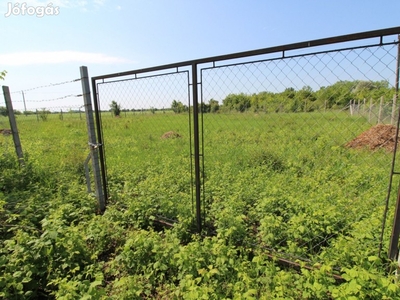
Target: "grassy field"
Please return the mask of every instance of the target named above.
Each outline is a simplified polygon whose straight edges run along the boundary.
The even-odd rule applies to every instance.
[[[27,292],[34,281],[39,282],[33,295],[51,295],[61,299],[74,299],[66,295],[92,295],[93,299],[101,298],[130,299],[134,298],[235,299],[285,298],[306,299],[396,298],[400,292],[392,274],[387,275],[385,255],[388,245],[394,206],[392,198],[381,257],[377,257],[392,155],[384,150],[375,151],[347,149],[344,145],[371,126],[365,119],[350,117],[347,112],[275,114],[234,113],[230,114],[204,114],[201,119],[202,188],[203,210],[208,238],[191,235],[194,224],[192,173],[193,165],[192,120],[188,115],[156,112],[144,114],[130,112],[117,119],[106,113],[102,117],[110,194],[109,205],[103,216],[95,216],[95,200],[85,194],[83,162],[88,154],[86,123],[78,114],[65,115],[62,121],[54,114],[45,121],[37,121],[36,116],[19,116],[17,121],[23,149],[28,156],[33,175],[8,171],[1,178],[27,177],[25,209],[15,211],[6,204],[16,197],[15,190],[2,186],[2,224],[10,223],[17,228],[1,241],[6,246],[1,258],[13,261],[9,267],[3,266],[0,287],[7,288],[9,300],[20,291]],[[55,248],[40,259],[19,252],[42,275],[26,277],[11,276],[21,264],[11,245],[37,243],[46,249],[51,232],[58,232],[51,240]],[[38,205],[37,195],[43,194],[43,203],[47,203],[35,221],[23,221],[22,212],[31,219],[30,206]],[[3,165],[12,167],[9,156],[13,149],[11,136],[0,136],[0,143],[5,154]],[[304,269],[282,268],[270,256],[298,261]],[[174,228],[160,230],[152,221],[160,217],[178,221]],[[30,233],[35,242],[23,235],[22,223],[39,229]],[[160,138],[168,131],[177,132],[181,137],[165,139]],[[40,260],[53,262],[52,269],[37,267]],[[331,273],[342,274],[343,282],[337,283]],[[61,247],[68,237],[76,243]],[[52,254],[56,248],[62,252],[61,258]],[[8,128],[4,117],[0,122],[0,127]]]

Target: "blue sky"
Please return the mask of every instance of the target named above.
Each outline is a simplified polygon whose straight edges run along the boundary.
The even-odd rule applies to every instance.
[[[8,1],[0,0],[0,70],[7,70],[7,76],[0,84],[10,86],[11,92],[26,90],[26,101],[48,99],[79,93],[80,83],[65,84],[51,89],[31,89],[37,87],[79,78],[79,66],[87,65],[90,76],[101,75],[206,57],[353,33],[399,26],[400,0],[394,0],[334,0],[263,0],[136,0],[128,1],[96,0]],[[45,15],[41,17],[25,14],[7,16],[9,8],[21,7],[24,2],[28,8],[49,7],[58,9],[58,15]],[[15,98],[19,101],[20,95],[15,93]],[[65,102],[78,100],[66,98]]]

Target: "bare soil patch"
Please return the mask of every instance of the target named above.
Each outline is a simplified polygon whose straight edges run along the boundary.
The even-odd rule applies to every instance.
[[[350,148],[361,149],[377,150],[382,148],[393,153],[396,139],[396,127],[392,125],[379,124],[372,127],[366,131],[362,133],[354,139],[346,144],[346,147]]]
[[[7,135],[5,136],[10,135],[12,134],[12,133],[11,129],[0,129],[0,134]]]
[[[178,133],[173,131],[169,131],[165,133],[161,136],[161,139],[179,138],[183,137]]]

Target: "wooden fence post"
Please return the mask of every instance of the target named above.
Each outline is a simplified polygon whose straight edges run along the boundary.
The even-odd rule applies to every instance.
[[[379,109],[378,118],[378,122],[376,123],[381,124],[383,120],[382,116],[383,112],[383,102],[384,98],[385,97],[381,96]]]
[[[396,119],[397,113],[397,108],[396,110],[397,104],[397,96],[395,93],[393,96],[392,112],[391,119],[391,123],[392,125],[396,125],[397,123],[397,117]]]
[[[16,119],[15,118],[14,111],[11,99],[9,88],[8,86],[4,86],[2,87],[7,110],[10,124],[14,143],[16,152],[20,165],[23,166],[24,164],[24,160],[23,155],[22,148],[17,127]]]
[[[353,116],[353,100],[350,100],[350,115]]]
[[[369,117],[369,122],[372,123],[372,117],[374,105],[373,102],[372,97],[370,98],[370,102]]]

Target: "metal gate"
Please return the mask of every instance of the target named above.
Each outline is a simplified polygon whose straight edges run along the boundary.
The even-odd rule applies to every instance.
[[[338,231],[346,233],[355,224],[374,214],[384,215],[378,229],[380,241],[373,241],[377,251],[389,244],[386,221],[393,213],[391,197],[397,145],[398,117],[398,50],[400,27],[330,38],[201,59],[114,74],[92,77],[92,85],[96,115],[98,142],[103,145],[100,156],[103,173],[104,194],[113,197],[112,185],[120,184],[120,190],[130,184],[141,185],[148,191],[141,195],[130,188],[131,197],[140,198],[138,209],[147,210],[148,214],[167,223],[179,221],[179,216],[191,214],[197,231],[213,232],[250,246],[260,241],[266,249],[287,258],[311,260],[335,240]],[[377,125],[393,125],[397,130],[393,149],[388,152],[365,152],[352,157],[346,150],[358,135]],[[397,257],[398,229],[391,234],[389,258]],[[161,189],[153,190],[151,184],[146,182],[146,169],[153,173],[155,182],[160,179]],[[300,187],[306,196],[316,200],[307,203],[297,198],[295,189]],[[177,172],[180,182],[170,182],[163,172]],[[119,116],[111,115],[110,106],[114,100],[120,107]],[[367,165],[370,158],[380,173],[372,174]],[[344,187],[334,183],[330,184],[330,178],[343,177]],[[366,186],[375,191],[373,196],[360,192]],[[375,182],[380,182],[385,172],[385,184],[373,189]],[[118,175],[133,173],[128,182]],[[293,206],[300,208],[301,213],[293,213]],[[322,213],[317,207],[326,207],[327,211]],[[372,94],[365,91],[382,91]],[[348,175],[354,180],[346,181]],[[342,213],[335,211],[340,206]]]

